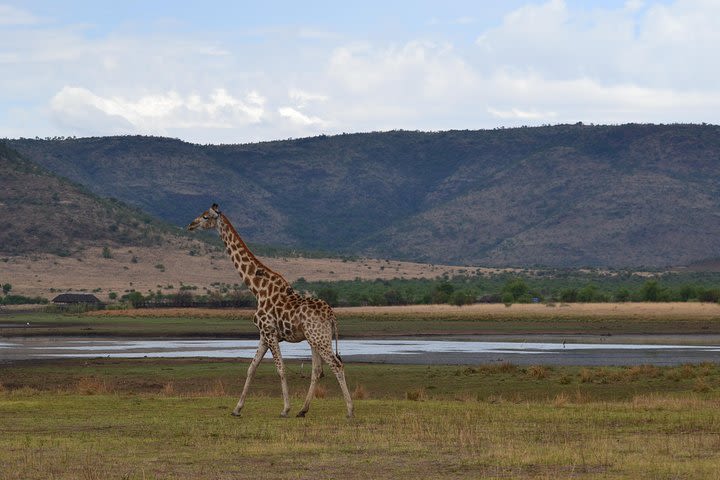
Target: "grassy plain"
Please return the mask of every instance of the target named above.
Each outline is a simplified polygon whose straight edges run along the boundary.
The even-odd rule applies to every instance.
[[[0,370],[0,479],[69,478],[118,478],[139,479],[168,478],[535,478],[717,478],[720,450],[720,367],[711,364],[675,367],[579,368],[518,367],[511,365],[452,367],[349,365],[347,374],[356,398],[356,419],[345,420],[342,400],[332,378],[323,379],[307,419],[278,419],[281,404],[277,379],[270,363],[263,363],[241,419],[227,415],[237,398],[246,363],[203,360],[77,360],[58,363],[19,364]],[[308,382],[298,362],[289,367],[294,412],[299,408]]]
[[[89,247],[68,257],[45,254],[2,257],[3,281],[11,281],[14,293],[30,296],[41,296],[51,299],[57,294],[68,290],[93,292],[98,298],[107,301],[109,292],[123,293],[133,289],[145,294],[159,290],[166,294],[178,292],[183,285],[195,288],[194,293],[204,293],[218,282],[232,285],[242,282],[225,252],[190,239],[180,239],[157,247],[112,248],[109,252],[110,258],[103,256],[103,247]],[[430,278],[459,275],[468,271],[468,267],[445,265],[437,265],[376,259],[346,259],[290,257],[261,257],[259,257],[269,268],[281,273],[290,283],[302,277],[309,281],[325,280],[330,281],[361,279]],[[484,273],[513,272],[520,270],[472,267],[472,271]]]
[[[400,307],[363,307],[335,309],[339,321],[341,337],[443,334],[592,334],[597,335],[638,334],[720,334],[720,304],[692,303],[609,303],[587,304],[517,304],[507,307],[501,304],[481,304],[459,307],[447,305],[423,305]],[[192,336],[225,337],[256,336],[257,332],[251,321],[253,310],[181,309],[132,309],[128,310],[108,310],[77,314],[44,313],[40,311],[29,313],[10,313],[0,316],[0,336],[29,335],[107,335],[130,336]],[[30,328],[16,328],[30,322]]]

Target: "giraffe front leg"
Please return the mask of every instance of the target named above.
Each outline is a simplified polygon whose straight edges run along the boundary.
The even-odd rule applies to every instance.
[[[239,400],[235,408],[232,412],[232,416],[239,416],[242,408],[243,408],[246,396],[249,390],[250,385],[254,377],[257,367],[264,356],[268,349],[268,347],[262,340],[249,367],[247,372],[245,384]]]
[[[320,355],[315,348],[311,348],[312,352],[312,369],[310,385],[303,408],[301,410],[297,415],[297,417],[304,417],[309,409],[310,404],[314,394],[317,381],[321,376],[322,368],[322,363]]]
[[[269,347],[272,353],[276,368],[279,376],[280,376],[282,391],[284,406],[280,416],[286,418],[290,409],[290,405],[289,394],[283,361],[277,338],[270,342]]]

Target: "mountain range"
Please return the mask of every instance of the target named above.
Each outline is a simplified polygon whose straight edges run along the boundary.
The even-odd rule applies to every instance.
[[[633,124],[610,126],[574,125],[468,131],[420,132],[401,131],[349,134],[239,145],[198,145],[167,138],[136,136],[58,139],[15,139],[7,143],[39,167],[75,182],[99,197],[114,198],[175,225],[184,225],[216,201],[246,239],[255,243],[428,262],[498,266],[557,266],[661,267],[687,264],[720,256],[720,127],[713,125],[663,125]]]

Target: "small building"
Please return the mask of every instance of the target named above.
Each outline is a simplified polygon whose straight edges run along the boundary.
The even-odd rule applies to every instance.
[[[81,304],[92,305],[101,305],[102,303],[99,299],[92,294],[84,293],[64,293],[55,297],[52,302],[57,305],[62,305],[64,306]]]

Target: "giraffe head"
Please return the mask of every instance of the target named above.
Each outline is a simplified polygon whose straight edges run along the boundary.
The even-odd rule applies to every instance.
[[[188,230],[191,231],[198,229],[211,229],[216,228],[217,224],[217,220],[221,214],[218,204],[214,203],[211,208],[207,210],[190,223],[187,227]]]

